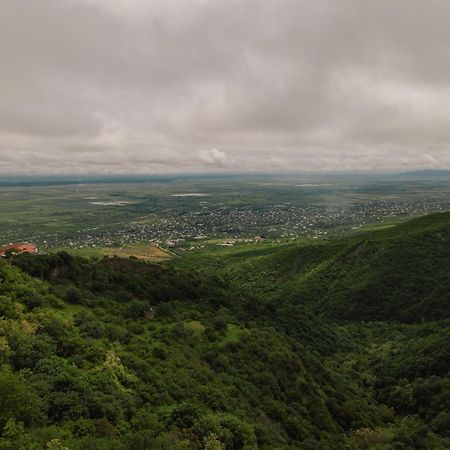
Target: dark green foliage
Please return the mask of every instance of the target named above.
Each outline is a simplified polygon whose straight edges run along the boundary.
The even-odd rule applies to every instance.
[[[26,384],[20,377],[20,375],[16,374],[6,367],[0,371],[0,427],[3,428],[9,419],[13,418],[25,422],[26,424],[39,423],[40,415],[40,402],[36,395]]]
[[[360,391],[357,385],[342,387],[340,379],[328,371],[309,350],[266,324],[269,315],[264,303],[216,278],[189,271],[116,258],[92,262],[63,256],[20,256],[12,262],[37,278],[30,278],[9,263],[4,266],[5,274],[2,286],[4,318],[0,336],[3,341],[5,370],[0,377],[11,397],[5,396],[0,425],[5,427],[9,418],[25,424],[24,433],[35,443],[42,446],[55,439],[72,449],[101,448],[135,449],[162,448],[202,449],[209,435],[218,436],[212,442],[227,449],[288,448],[319,432],[326,443],[323,448],[344,448],[346,431],[356,424],[376,422],[377,406]],[[30,291],[42,297],[42,303],[34,308],[24,307]],[[336,406],[345,403],[352,404],[344,419]],[[4,439],[14,431],[16,425],[4,434]],[[358,402],[357,395],[367,399],[367,403]]]
[[[275,299],[276,305],[281,301],[289,300],[288,304],[302,304],[313,312],[333,319],[348,320],[379,320],[416,323],[450,317],[450,212],[423,217],[389,229],[360,235],[355,237],[309,245],[295,245],[266,248],[260,251],[231,253],[224,258],[219,255],[211,259],[205,267],[220,266],[220,270],[229,279],[252,290]]]
[[[67,302],[74,304],[81,303],[82,297],[80,290],[75,287],[69,287],[66,292],[64,297]]]
[[[447,214],[424,219],[350,240],[232,254],[218,264],[202,264],[202,255],[196,255],[197,271],[188,258],[176,264],[158,265],[117,258],[89,261],[63,253],[52,255],[22,255],[0,263],[0,449],[140,450],[155,449],[231,450],[356,449],[386,450],[450,448],[450,344],[448,300],[450,237]],[[210,263],[216,257],[204,256]]]

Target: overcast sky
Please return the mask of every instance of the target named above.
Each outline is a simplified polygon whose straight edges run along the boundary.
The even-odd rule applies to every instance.
[[[47,0],[0,0],[0,174],[23,173],[158,173],[191,171],[374,170],[403,170],[450,167],[450,1],[444,0]]]

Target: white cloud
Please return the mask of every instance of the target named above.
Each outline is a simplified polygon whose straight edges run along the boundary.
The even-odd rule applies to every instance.
[[[226,166],[228,159],[227,154],[223,151],[214,148],[207,150],[201,150],[199,153],[199,157],[200,161],[209,165],[215,166],[222,167]]]

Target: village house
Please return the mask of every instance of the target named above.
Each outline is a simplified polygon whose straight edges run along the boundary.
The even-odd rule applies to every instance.
[[[0,257],[4,257],[8,252],[13,254],[26,253],[37,253],[38,249],[36,245],[31,243],[25,243],[20,242],[16,243],[10,243],[4,246],[0,247]]]

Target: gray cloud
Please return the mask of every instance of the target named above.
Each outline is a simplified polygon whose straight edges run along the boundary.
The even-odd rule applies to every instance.
[[[0,18],[0,171],[5,172],[162,172],[214,170],[302,170],[365,169],[388,170],[450,166],[450,29],[448,22],[450,3],[443,0],[343,0],[335,3],[329,0],[135,0],[3,0]]]

